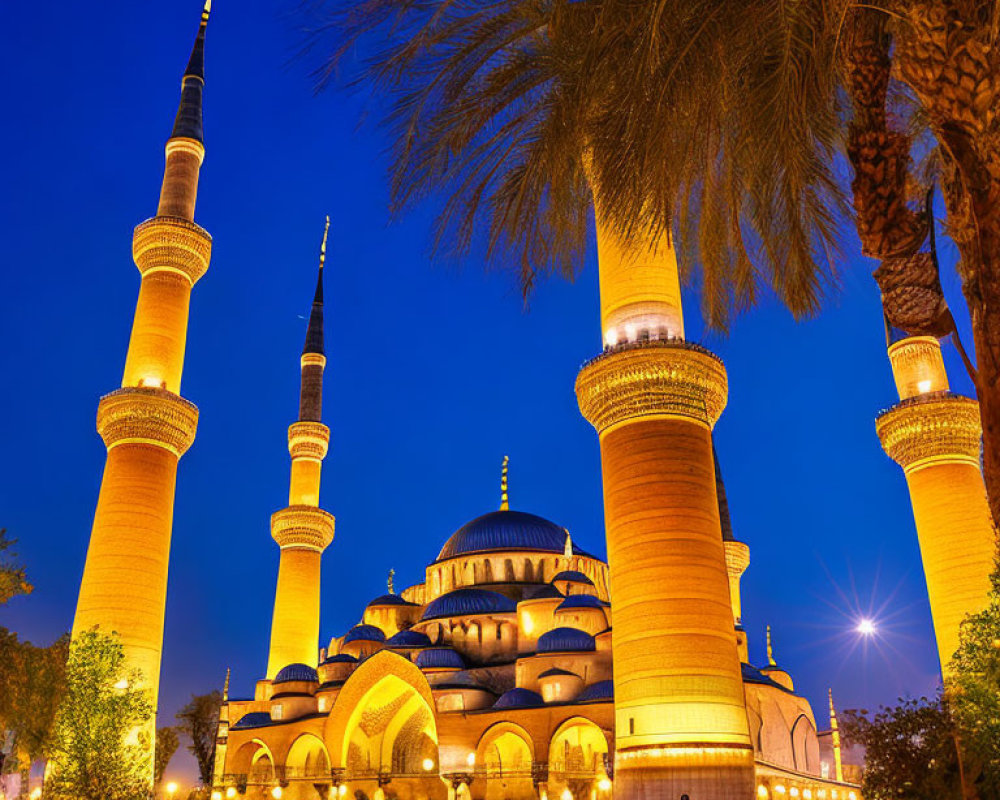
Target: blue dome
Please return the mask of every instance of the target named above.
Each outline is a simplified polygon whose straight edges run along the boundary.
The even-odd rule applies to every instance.
[[[567,570],[560,572],[553,578],[551,582],[562,581],[567,581],[586,584],[587,585],[593,585],[593,581],[582,572],[574,570]]]
[[[538,694],[532,691],[522,688],[514,688],[501,695],[494,704],[493,708],[501,709],[508,708],[515,708],[536,707],[544,705],[543,698]]]
[[[597,608],[602,609],[605,607],[605,603],[595,596],[582,594],[567,596],[560,604],[556,610],[579,608]]]
[[[278,683],[296,681],[314,682],[318,681],[317,673],[315,669],[305,664],[299,663],[284,666],[275,676],[273,683]]]
[[[596,647],[594,637],[581,630],[567,627],[560,627],[549,631],[539,637],[537,645],[537,653],[588,651],[594,651]]]
[[[359,624],[350,629],[345,635],[343,639],[344,644],[354,641],[385,642],[386,638],[384,632],[376,626],[363,624]]]
[[[416,665],[422,669],[462,669],[466,666],[463,657],[456,651],[449,647],[438,647],[425,650],[417,654],[415,661]]]
[[[395,594],[386,594],[378,597],[371,601],[367,607],[384,606],[412,606],[417,604],[407,601],[400,596]]]
[[[788,689],[767,676],[762,671],[751,665],[743,662],[741,666],[742,680],[746,683],[752,683],[771,686],[787,693],[793,693]]]
[[[355,657],[348,654],[338,654],[336,655],[330,656],[322,662],[323,665],[335,663],[357,663],[358,659]]]
[[[600,681],[584,688],[573,702],[585,702],[608,701],[614,699],[614,691],[613,680],[608,680]]]
[[[258,727],[271,724],[272,720],[268,712],[250,712],[242,717],[230,728],[233,730]]]
[[[484,691],[490,691],[484,687],[473,677],[467,671],[460,671],[447,676],[443,681],[436,682],[431,685],[431,689],[466,688],[478,689]]]
[[[506,510],[487,513],[462,526],[447,541],[438,556],[438,561],[444,560],[468,553],[507,550],[522,550],[560,553],[564,551],[567,534],[566,530],[550,521],[530,513]],[[573,545],[574,554],[586,556],[590,555]]]
[[[553,586],[548,584],[538,586],[525,588],[522,600],[549,599],[562,598],[565,596]]]
[[[551,668],[539,674],[539,678],[568,676],[573,677],[579,677],[577,674],[569,671],[558,668]]]
[[[461,588],[438,597],[427,606],[422,615],[421,620],[428,620],[447,617],[494,613],[507,613],[516,611],[516,603],[502,594],[487,590],[475,588]]]
[[[386,641],[387,646],[392,647],[429,647],[432,643],[427,635],[418,631],[408,630],[403,630],[398,632]]]

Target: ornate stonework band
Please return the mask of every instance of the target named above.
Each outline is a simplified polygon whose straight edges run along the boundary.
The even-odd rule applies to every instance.
[[[704,348],[683,340],[657,340],[612,348],[583,366],[576,380],[577,399],[583,416],[602,434],[620,423],[648,416],[666,416],[688,418],[710,427],[714,426],[726,405],[728,385],[725,368],[719,358]]]
[[[737,541],[725,541],[724,546],[727,571],[730,575],[740,576],[747,568],[750,562],[749,547],[745,543]]]
[[[184,276],[193,285],[208,269],[212,244],[212,237],[197,224],[178,217],[158,216],[145,221],[135,228],[133,239],[133,258],[143,277],[154,272],[171,272]]]
[[[272,536],[282,549],[289,548],[311,549],[321,552],[331,543],[334,537],[335,518],[327,512],[312,506],[297,505],[287,507],[272,514],[271,521]]]
[[[137,387],[120,389],[102,397],[98,406],[97,429],[109,450],[118,445],[129,443],[149,444],[167,449],[180,458],[194,441],[197,428],[198,410],[196,406],[178,395],[161,388]]]
[[[316,366],[325,367],[327,360],[324,354],[316,353],[305,353],[301,355],[300,363],[302,367],[311,366]]]
[[[204,162],[205,149],[201,142],[191,138],[183,137],[173,137],[167,141],[165,149],[165,154],[168,158],[173,152],[181,152],[193,155],[198,158],[199,165]]]
[[[906,399],[883,413],[876,419],[876,430],[885,452],[908,473],[938,463],[969,463],[979,466],[981,434],[981,423],[978,404],[975,400],[946,392],[940,392]]]
[[[325,424],[307,421],[301,421],[292,424],[288,430],[288,439],[289,453],[293,459],[306,458],[316,460],[321,460],[327,455],[330,437],[330,430]]]

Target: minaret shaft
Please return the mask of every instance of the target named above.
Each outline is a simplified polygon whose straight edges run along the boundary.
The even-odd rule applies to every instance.
[[[96,426],[108,450],[73,626],[73,636],[93,628],[120,635],[129,667],[138,668],[155,705],[158,691],[177,462],[195,439],[198,409],[179,395],[184,360],[190,295],[193,285],[208,269],[212,238],[193,222],[194,201],[204,149],[200,141],[173,137],[167,142],[164,184],[172,198],[184,198],[183,204],[160,204],[158,215],[136,227],[133,240],[133,257],[142,277],[121,388],[100,399]],[[206,8],[189,68],[198,67],[203,85],[202,57],[207,13]],[[201,115],[201,93],[180,102],[191,117]],[[155,720],[149,723],[148,770],[152,781]]]
[[[922,559],[941,666],[947,679],[948,665],[959,645],[959,627],[966,615],[981,610],[987,603],[996,547],[995,532],[987,501],[979,460],[981,432],[978,404],[973,400],[950,393],[938,341],[930,337],[910,337],[891,344],[888,351],[901,402],[879,417],[875,426],[886,453],[903,468],[909,490]]]
[[[597,219],[602,325],[607,351],[582,369],[575,385],[581,410],[600,435],[611,595],[615,605],[613,647],[616,730],[615,798],[675,799],[685,794],[704,800],[749,800],[754,796],[753,759],[734,625],[734,607],[721,531],[711,431],[726,402],[727,382],[722,362],[703,349],[685,342],[675,255],[664,242],[627,252]]]

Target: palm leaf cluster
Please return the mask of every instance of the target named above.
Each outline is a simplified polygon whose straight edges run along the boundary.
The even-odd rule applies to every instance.
[[[360,65],[356,74],[379,98],[393,142],[392,203],[397,211],[438,192],[443,201],[434,239],[437,250],[463,253],[482,245],[491,262],[515,269],[526,295],[541,276],[578,274],[595,202],[605,224],[631,242],[674,236],[684,276],[700,285],[705,316],[712,325],[725,328],[731,312],[755,303],[762,288],[773,289],[797,316],[815,311],[832,276],[842,202],[833,165],[840,123],[836,95],[837,34],[840,23],[821,0],[782,2],[729,0],[367,0],[348,4],[329,1],[319,6],[324,21],[315,34],[331,58],[318,69],[322,84],[343,64]]]

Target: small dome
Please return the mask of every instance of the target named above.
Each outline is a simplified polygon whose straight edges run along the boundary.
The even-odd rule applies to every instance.
[[[235,730],[258,727],[271,724],[272,720],[268,712],[251,712],[241,717],[235,724],[231,726],[231,730]]]
[[[449,675],[439,682],[431,683],[431,689],[460,689],[465,688],[485,691],[489,691],[478,682],[475,678],[465,671],[460,671]]]
[[[367,608],[382,606],[414,606],[415,604],[405,600],[400,595],[392,594],[387,594],[377,597],[368,604]]]
[[[344,644],[355,641],[385,642],[386,638],[384,632],[376,626],[364,624],[359,624],[350,629],[345,635],[343,639]]]
[[[317,673],[315,669],[305,664],[299,663],[284,666],[275,676],[273,683],[279,683],[296,681],[313,682],[318,682]]]
[[[593,595],[580,594],[567,596],[556,609],[556,611],[565,609],[586,608],[593,608],[604,609],[607,605],[601,600]]]
[[[416,657],[415,662],[420,669],[462,669],[466,666],[463,657],[456,651],[449,647],[437,647],[421,651]]]
[[[467,553],[513,550],[560,553],[564,551],[567,534],[565,529],[554,523],[534,514],[508,510],[489,512],[469,522],[460,528],[448,540],[438,555],[438,562]],[[585,556],[590,555],[573,545],[573,554]]]
[[[594,651],[596,647],[594,637],[579,629],[566,627],[560,627],[549,631],[539,637],[537,645],[537,653],[588,651]]]
[[[552,580],[552,584],[558,581],[566,581],[594,586],[593,581],[586,575],[580,571],[572,570],[560,571]]]
[[[522,601],[528,600],[545,599],[553,599],[562,598],[565,596],[553,586],[548,584],[532,587],[527,587],[524,591]]]
[[[614,691],[613,680],[608,679],[598,682],[584,688],[573,702],[587,702],[608,701],[614,699]]]
[[[747,663],[742,663],[741,668],[742,678],[743,682],[771,686],[779,689],[784,692],[793,693],[793,692],[773,679],[769,677],[761,670]]]
[[[425,634],[417,631],[409,630],[403,630],[398,632],[386,641],[386,645],[393,648],[416,647],[429,647],[432,643],[429,637]]]
[[[566,676],[578,678],[579,677],[576,673],[558,668],[551,668],[539,674],[538,678],[557,677],[561,677]]]
[[[516,611],[516,603],[502,594],[487,590],[475,588],[461,588],[442,595],[431,602],[424,611],[421,620],[427,620],[448,617],[495,613],[511,613]]]
[[[513,708],[537,707],[544,705],[544,699],[538,694],[525,688],[514,688],[501,695],[492,707],[498,709]]]
[[[341,663],[357,663],[359,659],[349,654],[339,654],[330,656],[323,661],[322,665]]]

